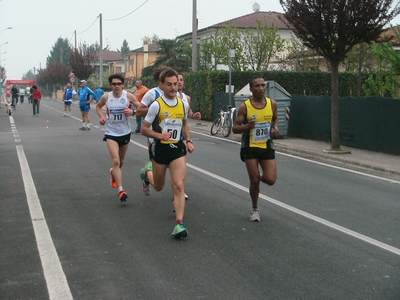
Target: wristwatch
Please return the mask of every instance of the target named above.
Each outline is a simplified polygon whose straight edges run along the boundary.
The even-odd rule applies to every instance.
[[[193,145],[193,141],[190,139],[185,141],[188,143],[192,143]]]

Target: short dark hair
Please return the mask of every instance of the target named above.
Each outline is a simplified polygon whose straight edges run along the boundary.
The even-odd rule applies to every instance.
[[[165,66],[166,65],[162,65],[154,69],[153,73],[153,77],[156,82],[159,82],[160,78],[160,74],[169,67]]]
[[[108,80],[111,85],[112,80],[115,79],[120,79],[123,84],[125,80],[124,76],[123,76],[120,74],[112,74],[114,75],[110,75],[108,79]]]
[[[164,83],[165,82],[165,78],[168,77],[173,77],[175,76],[178,80],[178,75],[177,71],[173,69],[168,67],[168,68],[165,69],[160,75],[160,82]]]
[[[35,85],[32,86],[33,89],[37,89],[37,86]]]
[[[253,84],[254,80],[259,79],[263,79],[265,81],[263,77],[261,76],[254,76],[250,79],[249,84],[250,89],[252,86],[253,88]]]

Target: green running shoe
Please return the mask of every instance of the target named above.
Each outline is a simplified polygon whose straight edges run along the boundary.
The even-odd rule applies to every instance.
[[[183,238],[187,237],[188,234],[188,230],[185,228],[184,223],[181,222],[175,226],[172,233],[172,236],[176,238]]]
[[[146,180],[147,182],[147,178],[146,173],[148,171],[152,171],[152,162],[150,162],[146,164],[140,171],[140,176],[141,180]]]

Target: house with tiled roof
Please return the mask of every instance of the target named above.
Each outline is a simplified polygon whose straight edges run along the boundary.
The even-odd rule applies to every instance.
[[[125,66],[125,76],[128,81],[138,78],[140,78],[142,73],[142,69],[153,64],[157,58],[158,52],[160,49],[157,44],[149,44],[145,41],[142,47],[132,50],[125,54],[123,54],[123,58]]]
[[[239,29],[249,29],[255,32],[258,24],[257,22],[261,21],[269,27],[277,27],[277,35],[287,43],[293,38],[294,34],[292,29],[286,24],[281,20],[284,18],[284,14],[282,13],[271,11],[256,11],[251,13],[218,23],[205,28],[199,29],[197,32],[198,43],[201,44],[202,40],[206,40],[213,36],[215,36],[220,30],[229,26]],[[178,36],[178,38],[191,41],[192,37],[192,32]],[[287,55],[284,51],[278,56],[282,59]],[[219,66],[218,69],[226,69],[228,66]],[[277,60],[275,64],[279,63]]]
[[[110,74],[119,73],[124,74],[125,70],[125,66],[123,60],[123,58],[121,52],[117,51],[115,51],[103,50],[103,72],[106,73],[110,70]],[[100,62],[99,51],[98,53],[97,51],[95,60],[93,65],[95,69],[95,73],[99,74],[99,70]]]
[[[198,39],[202,39],[214,35],[217,31],[230,25],[231,26],[239,29],[243,29],[248,28],[255,29],[257,26],[257,20],[265,20],[268,26],[276,26],[278,29],[278,34],[283,38],[291,38],[293,33],[292,29],[285,24],[281,19],[284,15],[284,14],[277,12],[267,11],[258,11],[245,15],[229,20],[221,22],[199,30],[197,31],[197,35]],[[190,40],[192,36],[191,32],[177,37],[186,40]]]

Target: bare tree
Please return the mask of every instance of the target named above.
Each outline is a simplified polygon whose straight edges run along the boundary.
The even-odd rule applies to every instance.
[[[97,56],[95,52],[89,46],[85,44],[80,44],[77,49],[71,50],[70,59],[69,63],[75,74],[79,79],[87,79],[93,74],[94,70],[93,66]]]
[[[391,9],[393,0],[279,0],[285,12],[285,16],[282,21],[290,24],[297,37],[301,39],[306,47],[314,49],[330,63],[332,73],[332,77],[331,138],[331,149],[340,151],[339,126],[339,100],[338,71],[339,65],[345,58],[348,53],[354,46],[363,42],[367,43],[378,40],[383,28],[400,13],[399,2]]]

